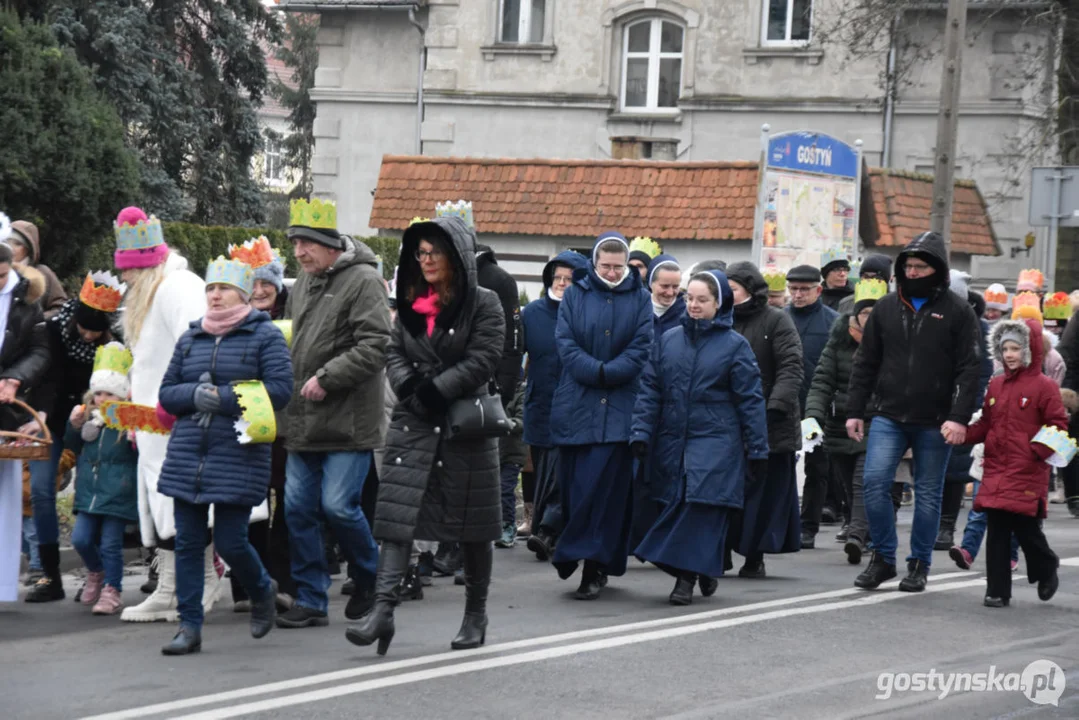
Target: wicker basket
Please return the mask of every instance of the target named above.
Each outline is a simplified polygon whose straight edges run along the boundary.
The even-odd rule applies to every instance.
[[[53,439],[48,427],[37,412],[23,401],[16,399],[11,402],[27,411],[41,428],[44,436],[31,435],[12,431],[0,431],[0,438],[15,440],[25,440],[36,444],[21,446],[16,446],[8,444],[0,444],[0,460],[46,460],[50,458]]]

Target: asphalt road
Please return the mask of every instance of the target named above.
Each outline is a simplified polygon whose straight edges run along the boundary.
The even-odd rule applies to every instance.
[[[857,591],[851,584],[857,572],[824,527],[815,550],[767,559],[767,580],[723,579],[716,595],[685,608],[670,607],[665,600],[674,582],[661,572],[633,561],[625,578],[614,578],[601,600],[588,603],[571,599],[577,578],[562,583],[551,568],[534,560],[524,547],[496,551],[487,646],[477,651],[451,652],[448,645],[460,622],[464,590],[438,578],[421,601],[405,603],[397,613],[397,635],[386,659],[344,641],[343,599],[334,583],[330,627],[304,630],[276,630],[259,642],[248,636],[247,615],[234,614],[227,598],[207,617],[201,655],[169,659],[158,654],[175,626],[122,624],[115,618],[97,618],[71,600],[44,605],[0,604],[0,714],[4,718],[381,718],[763,718],[1079,718],[1079,522],[1053,505],[1046,533],[1063,561],[1060,590],[1051,603],[1041,603],[1023,576],[1017,574],[1012,607],[998,610],[983,608],[984,578],[980,561],[970,573],[957,570],[944,553],[937,553],[927,593],[900,594],[893,583],[875,592]],[[938,689],[956,673],[990,673],[989,690]],[[1034,665],[1025,681],[1020,673],[1035,660],[1052,660],[1061,670],[1050,676]],[[129,576],[124,595],[130,605],[140,600],[139,578]],[[926,673],[937,691],[910,691]],[[901,513],[901,537],[909,536],[909,508]],[[70,598],[80,581],[69,575]]]

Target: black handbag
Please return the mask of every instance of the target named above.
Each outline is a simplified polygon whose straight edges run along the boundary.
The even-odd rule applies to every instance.
[[[511,432],[512,424],[503,407],[500,395],[490,385],[474,395],[452,401],[446,414],[447,440],[458,439],[475,439],[506,436]]]

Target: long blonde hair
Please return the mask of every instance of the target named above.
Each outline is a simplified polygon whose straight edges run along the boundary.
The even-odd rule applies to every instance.
[[[153,267],[136,269],[132,278],[127,284],[127,288],[124,299],[123,324],[124,336],[128,347],[133,347],[137,344],[144,322],[153,302],[158,287],[164,278],[164,263]]]

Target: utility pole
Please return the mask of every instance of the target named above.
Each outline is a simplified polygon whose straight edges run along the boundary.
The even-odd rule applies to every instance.
[[[957,137],[962,57],[968,0],[949,0],[945,30],[943,68],[937,130],[933,198],[931,214],[931,230],[944,236],[946,250],[950,259],[951,243],[951,216],[954,190],[955,158],[957,151]]]

